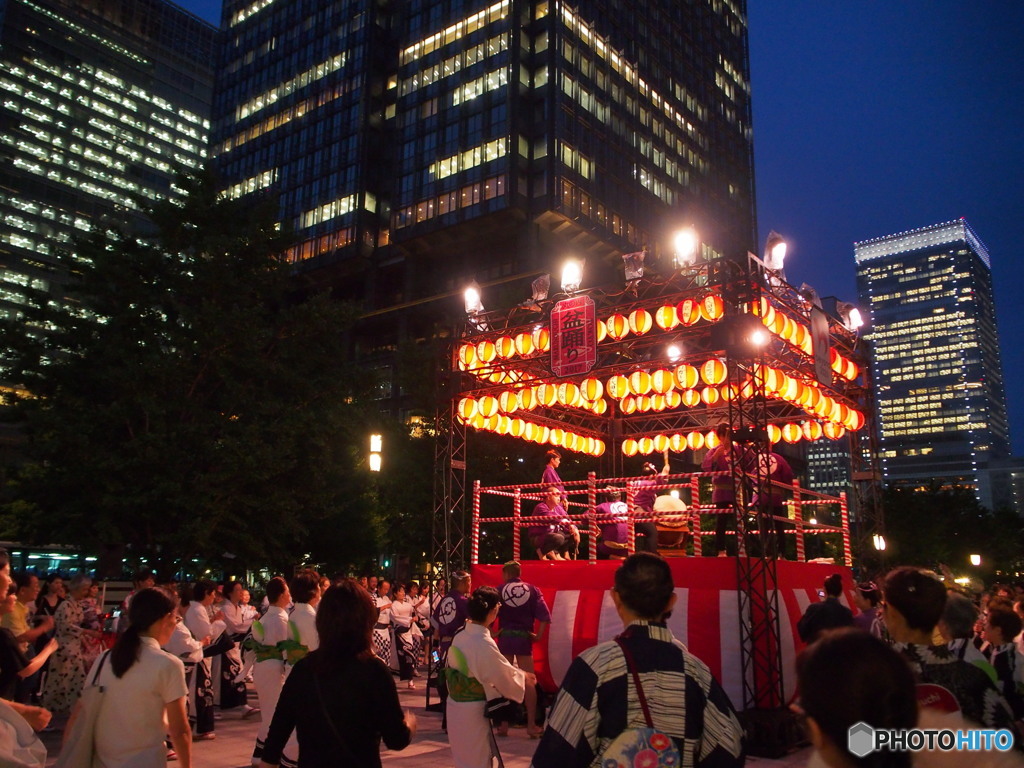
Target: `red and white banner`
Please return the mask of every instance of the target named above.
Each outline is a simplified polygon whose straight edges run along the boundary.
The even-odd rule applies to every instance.
[[[594,302],[589,296],[579,296],[557,302],[551,310],[550,329],[551,369],[554,375],[559,377],[581,375],[588,373],[594,366],[597,360],[596,315]]]
[[[540,684],[547,690],[556,690],[573,658],[589,647],[615,637],[623,628],[609,593],[619,562],[553,562],[523,561],[522,579],[540,588],[552,613],[552,623],[544,640],[534,646],[534,662]],[[744,706],[741,672],[740,635],[736,564],[734,558],[669,558],[678,598],[668,624],[674,635],[711,669],[737,708]],[[810,604],[819,600],[817,593],[827,576],[839,572],[844,578],[844,603],[850,606],[854,586],[849,569],[841,566],[781,561],[777,562],[784,690],[788,702],[795,690],[795,657],[803,647],[796,630],[797,623]],[[473,586],[501,586],[501,565],[477,565],[472,568]]]

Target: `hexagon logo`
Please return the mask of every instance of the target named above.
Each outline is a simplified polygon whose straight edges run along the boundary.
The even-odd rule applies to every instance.
[[[874,751],[874,729],[866,723],[862,721],[850,727],[848,731],[848,749],[850,753],[858,757],[864,757]]]

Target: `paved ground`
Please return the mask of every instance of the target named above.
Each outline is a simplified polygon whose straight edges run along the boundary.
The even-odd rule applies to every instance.
[[[411,745],[401,752],[383,751],[381,760],[385,766],[405,766],[409,768],[450,768],[452,763],[446,735],[441,729],[441,714],[425,711],[425,697],[422,687],[411,692],[403,686],[398,689],[403,706],[414,711],[418,719],[418,732]],[[217,724],[215,740],[194,743],[193,748],[193,768],[248,768],[258,725],[258,718],[244,721],[228,712]],[[537,742],[528,738],[524,729],[512,728],[508,737],[498,740],[506,768],[527,768]],[[757,768],[805,768],[810,750],[802,750],[782,760],[748,759],[748,764]],[[46,765],[53,766],[59,746],[60,734],[43,734],[51,757]],[[436,701],[436,694],[432,693],[432,700]]]

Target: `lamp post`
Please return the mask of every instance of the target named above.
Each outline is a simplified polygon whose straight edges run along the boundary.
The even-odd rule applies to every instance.
[[[370,451],[368,461],[370,471],[375,472],[380,472],[382,464],[382,434],[370,434]]]

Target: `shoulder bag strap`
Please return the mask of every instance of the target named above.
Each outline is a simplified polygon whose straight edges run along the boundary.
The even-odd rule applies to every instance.
[[[639,676],[631,652],[623,640],[622,636],[617,636],[616,641],[623,652],[628,670],[631,674],[637,691],[639,701],[646,723],[649,728],[654,728],[653,722]]]
[[[99,665],[98,665],[91,684],[93,686],[97,686],[97,681],[99,677],[105,663],[110,654],[110,650],[106,650],[101,657]]]

